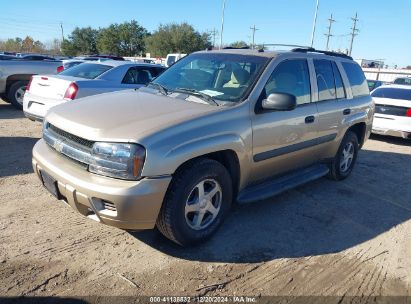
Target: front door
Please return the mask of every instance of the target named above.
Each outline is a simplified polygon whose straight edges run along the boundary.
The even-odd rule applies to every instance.
[[[318,157],[317,145],[318,129],[318,116],[316,104],[311,101],[310,73],[306,59],[287,59],[277,65],[265,86],[256,108],[256,112],[252,117],[253,139],[253,165],[251,177],[251,181],[254,182],[310,165],[316,161]],[[294,110],[286,111],[269,111],[261,109],[261,101],[272,93],[288,93],[296,96],[297,106]]]

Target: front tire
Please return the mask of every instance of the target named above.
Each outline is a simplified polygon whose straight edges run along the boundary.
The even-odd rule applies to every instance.
[[[352,171],[356,161],[359,149],[358,137],[355,133],[351,131],[347,131],[341,143],[337,153],[334,159],[330,165],[330,171],[328,177],[333,180],[339,181],[344,179],[348,177]]]
[[[229,211],[232,200],[232,183],[231,178],[226,168],[220,163],[214,160],[208,159],[201,159],[186,164],[175,174],[167,192],[156,224],[158,229],[164,236],[180,245],[185,246],[196,244],[205,241],[214,234]]]
[[[23,107],[23,99],[26,88],[28,81],[15,81],[10,87],[8,91],[7,99],[9,100],[12,105],[18,109],[22,109]]]

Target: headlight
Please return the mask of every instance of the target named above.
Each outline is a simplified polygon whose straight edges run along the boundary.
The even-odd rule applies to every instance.
[[[140,178],[145,158],[145,150],[143,147],[136,144],[108,143],[97,142],[93,146],[89,167],[89,171],[98,174],[116,178],[131,180],[136,180]]]

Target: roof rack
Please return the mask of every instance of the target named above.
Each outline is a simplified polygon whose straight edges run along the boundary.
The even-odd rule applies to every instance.
[[[304,46],[291,44],[264,44],[262,45],[263,47],[270,46],[282,46],[296,48],[308,48],[308,46]]]
[[[237,49],[241,50],[242,49],[249,49],[251,48],[247,46],[241,47],[232,47],[228,46],[230,47],[225,47],[222,49],[230,50],[231,49],[235,49],[233,50]]]
[[[314,48],[310,47],[299,47],[291,50],[292,52],[309,53],[307,52],[319,53],[324,54],[330,56],[339,57],[347,59],[353,60],[353,58],[343,53],[334,52],[330,51],[318,50]]]

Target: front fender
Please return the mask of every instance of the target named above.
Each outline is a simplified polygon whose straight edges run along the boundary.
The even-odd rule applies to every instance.
[[[251,154],[247,149],[246,141],[237,134],[221,134],[193,139],[180,144],[168,150],[162,155],[158,153],[148,150],[146,162],[144,166],[143,173],[146,176],[151,176],[171,175],[183,164],[191,159],[215,152],[227,150],[231,150],[236,153],[242,171],[249,167]]]

